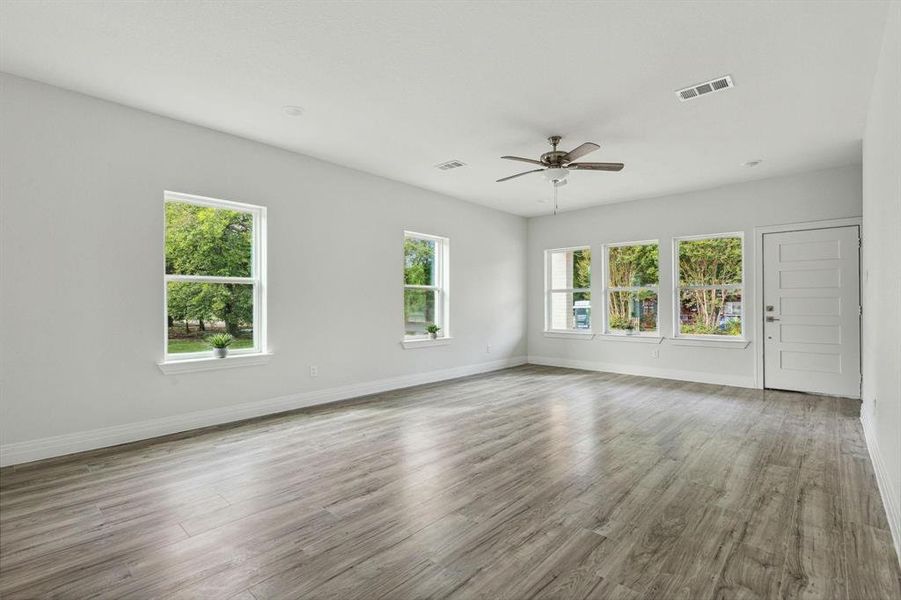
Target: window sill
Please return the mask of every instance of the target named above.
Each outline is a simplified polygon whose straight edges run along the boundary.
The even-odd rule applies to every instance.
[[[549,338],[568,339],[590,340],[594,338],[595,334],[592,332],[568,331],[558,330],[553,330],[551,331],[544,331],[544,336]]]
[[[164,374],[168,375],[242,367],[266,364],[272,358],[272,353],[255,353],[251,354],[240,354],[219,358],[209,357],[179,360],[173,360],[157,363],[159,368]]]
[[[743,349],[749,346],[751,340],[743,339],[716,339],[697,337],[675,337],[670,339],[669,343],[673,345],[716,348],[727,349]]]
[[[452,339],[449,337],[440,337],[442,338],[430,339],[415,339],[403,340],[401,343],[405,349],[415,349],[428,347],[449,345]]]
[[[664,338],[658,335],[636,334],[621,334],[607,333],[600,336],[603,340],[633,342],[640,343],[661,344]]]

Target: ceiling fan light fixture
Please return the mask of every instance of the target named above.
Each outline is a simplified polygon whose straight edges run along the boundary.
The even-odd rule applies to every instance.
[[[568,169],[559,167],[553,167],[545,170],[542,174],[547,181],[554,183],[560,182],[564,181],[570,172]]]

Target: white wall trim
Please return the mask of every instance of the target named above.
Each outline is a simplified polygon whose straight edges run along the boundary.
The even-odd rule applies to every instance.
[[[880,493],[885,510],[898,560],[901,566],[901,498],[897,497],[890,481],[882,454],[877,443],[877,438],[868,413],[862,409],[860,417],[867,447],[875,473]]]
[[[214,358],[210,356],[193,359],[164,361],[157,364],[162,373],[169,375],[222,369],[267,364],[272,357],[272,353],[264,352],[260,353],[235,354],[222,358]]]
[[[663,336],[643,334],[623,334],[605,333],[603,334],[598,334],[598,338],[602,341],[626,342],[639,343],[646,343],[658,345],[662,343],[665,339]]]
[[[543,334],[545,338],[567,339],[580,340],[586,341],[594,339],[596,334],[592,332],[567,331],[561,330],[553,330],[549,331],[544,331]]]
[[[168,417],[21,442],[0,445],[0,466],[17,464],[157,437],[189,430],[283,412],[301,408],[419,385],[488,372],[521,365],[527,362],[525,357],[519,356],[500,360],[358,383],[288,395],[265,400],[240,404]]]
[[[794,223],[754,227],[755,262],[754,275],[754,295],[751,307],[753,317],[755,334],[753,339],[760,341],[755,350],[755,388],[764,389],[764,338],[762,312],[763,306],[763,268],[763,234],[851,226],[858,226],[861,240],[863,236],[862,225],[862,217],[852,217],[848,218]]]
[[[734,375],[722,375],[713,373],[668,369],[651,368],[638,365],[627,365],[553,357],[536,356],[530,355],[528,359],[528,363],[537,365],[552,366],[614,373],[693,382],[749,388],[755,388],[755,382],[753,377]]]
[[[414,349],[448,345],[451,343],[452,338],[448,337],[441,337],[434,339],[427,338],[425,339],[406,339],[400,342],[403,348],[408,349]]]
[[[720,339],[696,337],[681,337],[668,338],[668,344],[678,346],[717,348],[722,349],[746,349],[752,342],[748,339]]]

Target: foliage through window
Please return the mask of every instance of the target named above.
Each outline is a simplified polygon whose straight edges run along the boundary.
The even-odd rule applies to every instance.
[[[678,280],[676,296],[678,335],[688,335],[743,336],[743,238],[739,235],[731,234],[701,238],[676,240]]]
[[[261,245],[264,208],[167,192],[165,199],[165,251],[166,355],[184,358],[208,354],[209,348],[205,338],[217,333],[229,333],[235,338],[231,348],[236,353],[262,351],[262,290]]]
[[[449,244],[447,239],[434,236],[405,232],[404,245],[404,331],[407,338],[426,338],[429,325],[439,326],[438,337],[448,337],[448,308],[447,275]]]
[[[568,249],[550,250],[546,251],[547,269],[546,296],[546,329],[550,331],[591,331],[591,252],[589,247]]]
[[[659,245],[655,243],[636,243],[608,246],[606,251],[607,265],[606,295],[607,309],[607,331],[611,333],[656,333],[658,329],[659,257]]]

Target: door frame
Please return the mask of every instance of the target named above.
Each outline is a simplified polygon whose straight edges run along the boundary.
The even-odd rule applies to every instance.
[[[764,389],[764,326],[761,309],[764,305],[763,296],[764,267],[763,246],[764,235],[769,234],[852,226],[857,226],[861,240],[863,240],[862,217],[847,218],[754,227],[754,246],[755,250],[754,267],[754,287],[753,320],[755,347],[755,388]],[[862,339],[863,333],[863,328],[861,322],[860,333]],[[862,295],[862,280],[858,292]],[[858,277],[861,278],[861,272],[859,267]],[[861,358],[863,347],[861,338]]]

